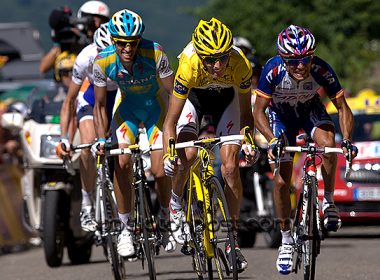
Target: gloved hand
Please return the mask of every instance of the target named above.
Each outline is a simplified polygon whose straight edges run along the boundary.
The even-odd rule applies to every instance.
[[[358,148],[354,145],[352,145],[351,141],[348,139],[344,139],[341,144],[341,148],[343,149],[346,159],[349,160],[350,152],[351,154],[351,159],[355,158],[357,156],[358,152]]]
[[[56,146],[56,153],[59,158],[63,159],[65,157],[69,156],[70,152],[70,144],[67,138],[61,138],[59,143]]]
[[[91,147],[91,151],[94,157],[96,157],[96,155],[104,155],[105,143],[105,138],[99,138]]]
[[[254,145],[246,143],[242,145],[241,151],[243,154],[245,158],[246,164],[246,166],[251,166],[256,163],[260,155],[260,152]]]
[[[281,156],[278,154],[279,150],[280,149],[277,149],[282,147],[282,141],[277,138],[272,138],[269,142],[268,152],[268,156],[270,160],[274,161],[276,157],[277,157]]]
[[[163,156],[164,162],[164,169],[165,175],[169,177],[173,177],[177,171],[178,165],[178,160],[179,160],[178,156],[171,157],[170,154],[171,153],[167,153]]]

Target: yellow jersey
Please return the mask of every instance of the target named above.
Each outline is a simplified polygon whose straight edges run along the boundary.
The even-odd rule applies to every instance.
[[[216,90],[233,87],[237,92],[245,94],[251,92],[251,85],[252,69],[250,63],[240,49],[234,47],[231,51],[228,63],[225,71],[222,76],[222,77],[215,79],[207,72],[200,58],[197,54],[193,46],[192,42],[190,42],[179,56],[179,66],[175,78],[173,94],[178,98],[183,99],[187,99],[190,89],[194,88]]]

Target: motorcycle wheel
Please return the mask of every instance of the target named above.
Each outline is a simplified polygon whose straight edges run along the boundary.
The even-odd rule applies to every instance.
[[[92,251],[93,238],[93,234],[88,234],[83,237],[79,238],[75,238],[75,237],[71,235],[70,239],[67,243],[67,248],[68,256],[72,264],[75,265],[89,263]]]
[[[69,199],[68,195],[62,190],[54,190],[50,191],[46,191],[43,213],[43,226],[42,237],[46,263],[51,267],[57,267],[62,264],[63,252],[66,241],[66,233],[68,229],[69,215],[70,212]]]

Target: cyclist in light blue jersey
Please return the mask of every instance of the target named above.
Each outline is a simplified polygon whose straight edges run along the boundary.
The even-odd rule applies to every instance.
[[[144,124],[150,144],[159,144],[162,140],[162,127],[166,112],[168,94],[172,92],[174,83],[173,72],[170,68],[168,59],[161,46],[157,43],[142,37],[144,30],[144,25],[140,16],[132,11],[125,9],[114,14],[109,21],[109,30],[112,38],[113,44],[101,52],[94,63],[93,71],[94,75],[95,102],[94,117],[100,153],[104,151],[105,137],[109,120],[106,113],[106,82],[107,78],[117,82],[121,94],[117,97],[115,106],[117,106],[110,124],[112,135],[112,144],[120,148],[127,147],[135,142],[140,124]],[[134,250],[130,228],[128,224],[132,209],[132,167],[131,156],[127,154],[119,157],[115,164],[115,191],[120,220],[124,226],[123,230],[118,239],[118,253],[124,257],[134,255]],[[163,168],[162,151],[156,151],[151,153],[151,170],[156,182],[161,207],[160,214],[160,220],[169,220],[169,203],[171,186],[170,179],[165,176]],[[166,251],[175,251],[175,242],[169,231],[164,231],[163,244]]]

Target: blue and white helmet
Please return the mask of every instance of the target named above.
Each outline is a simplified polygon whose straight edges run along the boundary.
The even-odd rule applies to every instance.
[[[98,48],[103,50],[104,49],[110,45],[112,45],[111,37],[109,31],[108,26],[108,22],[103,24],[94,32],[93,38],[94,42]]]
[[[111,18],[108,25],[109,31],[112,37],[136,37],[136,36],[140,37],[144,31],[145,28],[141,17],[136,13],[127,9],[123,9],[115,13]]]
[[[279,55],[288,57],[303,56],[309,55],[314,53],[316,46],[314,37],[311,32],[307,29],[296,25],[290,25],[290,26],[281,31],[278,36],[277,43],[277,48]]]

